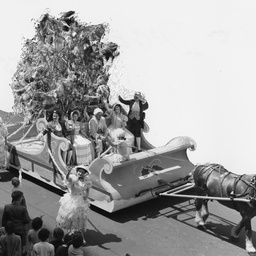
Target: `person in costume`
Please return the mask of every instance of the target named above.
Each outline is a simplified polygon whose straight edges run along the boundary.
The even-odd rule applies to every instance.
[[[6,159],[6,151],[5,147],[8,133],[7,127],[5,125],[1,117],[0,118],[0,168],[5,170],[7,162]],[[0,178],[1,180],[1,176]]]
[[[59,199],[60,206],[56,220],[57,226],[62,228],[68,232],[74,233],[76,231],[80,231],[84,235],[86,231],[87,227],[87,217],[90,205],[89,198],[88,200],[89,191],[92,186],[92,182],[89,177],[90,172],[87,166],[80,165],[73,168],[68,171],[67,175],[60,173],[64,179],[64,184],[67,186],[68,192],[64,194],[65,195]]]
[[[102,115],[103,115],[103,111],[99,108],[96,108],[93,113],[94,114],[90,121],[89,122],[89,133],[94,142],[95,142],[96,152],[98,155],[102,152],[106,150],[107,146],[106,142],[110,139],[108,137],[109,135],[108,130],[105,119]]]
[[[121,105],[122,104],[115,103],[117,104],[114,104],[113,108],[110,108],[108,103],[105,102],[105,106],[109,115],[109,117],[111,121],[110,125],[108,126],[109,134],[113,141],[117,141],[120,131],[120,129],[124,131],[125,135],[124,136],[128,145],[128,146],[132,147],[134,143],[134,136],[130,131],[126,129],[128,119],[126,111],[125,111]]]
[[[114,149],[114,150],[115,151],[108,155],[105,155],[104,157],[109,159],[112,163],[118,163],[129,160],[129,157],[132,152],[132,150],[129,144],[131,144],[126,140],[125,136],[125,132],[123,129],[119,128],[118,127],[115,131],[116,136],[117,136],[116,140],[112,143],[111,141],[110,144]]]
[[[69,136],[75,152],[75,164],[79,165],[83,164],[85,165],[89,165],[92,160],[93,156],[92,155],[93,149],[92,142],[88,139],[86,134],[82,133],[81,124],[78,120],[80,113],[77,109],[71,113],[71,119],[66,122],[67,127],[65,128],[72,133]]]
[[[124,100],[120,95],[119,97],[119,101],[124,104],[129,106],[128,118],[128,122],[127,125],[130,132],[135,136],[135,140],[138,152],[142,151],[141,150],[141,131],[144,127],[144,121],[145,115],[144,111],[148,109],[149,105],[145,98],[144,98],[140,92],[135,92],[134,97],[134,99],[128,100]]]
[[[65,127],[65,122],[61,121],[60,122],[61,115],[59,111],[55,110],[54,110],[50,116],[49,119],[46,129],[45,129],[41,132],[38,134],[37,139],[39,139],[46,134],[48,134],[52,133],[59,137],[65,137],[67,136],[66,125]],[[67,151],[62,151],[62,158],[64,162],[64,163],[69,165],[72,157],[72,145],[70,141],[68,140],[69,145],[70,143],[70,149]]]

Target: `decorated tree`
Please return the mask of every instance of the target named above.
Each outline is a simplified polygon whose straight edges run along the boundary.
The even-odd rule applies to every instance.
[[[105,42],[105,37],[109,30],[108,24],[103,24],[93,25],[80,22],[77,17],[74,11],[69,11],[56,18],[47,13],[43,15],[35,23],[35,36],[31,39],[26,39],[22,49],[21,59],[17,65],[17,69],[12,79],[11,87],[14,95],[14,104],[13,108],[15,113],[22,114],[30,121],[38,118],[41,114],[43,110],[50,111],[54,109],[58,109],[67,116],[73,109],[83,110],[85,106],[88,106],[88,112],[92,111],[97,106],[102,106],[103,100],[108,100],[110,93],[108,83],[110,75],[109,70],[115,57],[119,55],[118,49],[118,45],[112,42]]]

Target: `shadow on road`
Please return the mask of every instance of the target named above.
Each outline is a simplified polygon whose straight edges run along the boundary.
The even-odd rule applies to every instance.
[[[120,242],[123,240],[114,234],[109,233],[107,234],[103,234],[98,230],[92,230],[88,229],[86,232],[86,245],[90,246],[94,246],[96,245],[102,248],[107,249],[105,246],[102,245],[113,242]]]

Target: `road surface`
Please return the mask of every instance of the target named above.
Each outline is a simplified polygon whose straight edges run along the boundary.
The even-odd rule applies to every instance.
[[[193,204],[193,200],[189,200],[181,198],[173,198],[164,196],[111,214],[92,207],[89,213],[88,228],[86,235],[87,244],[84,248],[88,256],[124,256],[128,254],[132,256],[188,256],[243,256],[248,255],[244,248],[244,232],[241,233],[239,243],[234,243],[229,240],[229,236],[232,226],[240,220],[239,214],[235,211],[224,207],[216,202],[210,202],[209,207],[211,214],[208,222],[208,229],[203,231],[196,228],[194,221],[195,208]],[[51,189],[45,185],[38,182],[27,176],[23,176],[22,185],[31,218],[43,215],[44,227],[49,228],[51,232],[55,226],[55,220],[59,206],[58,202],[62,194],[62,192]],[[2,218],[3,206],[11,201],[11,178],[18,173],[0,170],[0,174],[2,178],[0,182],[0,218]],[[256,218],[252,222],[253,229],[256,230]],[[253,235],[256,245],[256,233],[253,231]]]

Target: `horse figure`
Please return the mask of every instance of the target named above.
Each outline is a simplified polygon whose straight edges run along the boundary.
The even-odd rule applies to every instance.
[[[256,252],[252,242],[252,233],[251,220],[256,214],[256,203],[255,199],[256,195],[256,175],[238,175],[228,171],[222,166],[218,164],[207,164],[203,165],[197,165],[192,172],[192,176],[194,180],[196,190],[198,196],[218,197],[217,201],[222,204],[237,211],[241,214],[242,218],[239,224],[232,228],[231,235],[231,240],[238,241],[240,231],[245,227],[245,238],[246,250],[250,253]],[[196,213],[195,220],[198,226],[205,228],[205,222],[209,215],[208,206],[207,204],[210,199],[197,198],[195,201]],[[227,198],[227,200],[220,200],[223,198]]]

